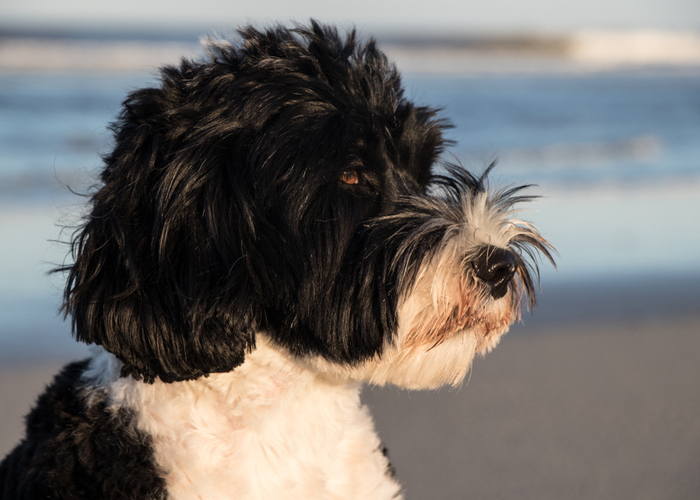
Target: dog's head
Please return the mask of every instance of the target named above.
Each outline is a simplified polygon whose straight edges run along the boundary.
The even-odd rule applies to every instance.
[[[532,276],[538,251],[550,259],[548,243],[528,224],[512,219],[512,204],[526,199],[516,189],[488,194],[484,180],[453,166],[434,167],[445,144],[442,133],[447,125],[432,108],[416,106],[404,96],[399,74],[372,42],[360,44],[353,33],[342,39],[335,30],[312,23],[308,29],[241,30],[239,44],[210,43],[209,60],[162,69],[161,85],[132,92],[114,126],[115,144],[101,175],[101,186],[91,197],[91,212],[73,240],[74,265],[69,266],[64,308],[71,315],[77,339],[102,345],[123,362],[122,374],[146,380],[178,381],[231,370],[242,363],[259,335],[317,369],[378,382],[392,381],[409,386],[427,386],[460,380],[476,350],[489,348],[519,315],[523,289],[534,302]]]

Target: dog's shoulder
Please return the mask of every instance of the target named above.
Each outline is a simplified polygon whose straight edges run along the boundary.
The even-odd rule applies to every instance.
[[[48,386],[26,418],[26,435],[20,443],[0,464],[0,499],[70,498],[139,498],[156,499],[165,498],[165,484],[155,465],[150,438],[132,427],[133,415],[126,409],[116,409],[108,407],[106,391],[88,386],[82,381],[82,375],[88,365],[89,359],[68,364]]]

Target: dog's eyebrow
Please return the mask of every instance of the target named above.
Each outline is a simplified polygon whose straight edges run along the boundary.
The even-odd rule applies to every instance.
[[[26,420],[26,435],[0,465],[1,498],[201,498],[280,498],[397,499],[403,495],[360,393],[363,384],[391,384],[409,390],[462,384],[476,354],[488,352],[520,316],[522,293],[530,295],[539,276],[538,259],[551,258],[551,247],[534,225],[516,219],[513,204],[532,199],[513,188],[489,192],[486,173],[478,178],[461,167],[440,164],[446,126],[434,108],[416,105],[405,96],[398,70],[375,45],[312,21],[309,27],[242,28],[237,42],[210,43],[210,60],[185,60],[162,69],[160,83],[129,94],[112,128],[114,142],[82,223],[70,241],[71,262],[56,271],[67,271],[63,308],[77,340],[94,346],[90,359],[68,365],[48,387]],[[431,177],[432,170],[444,166],[445,173]]]

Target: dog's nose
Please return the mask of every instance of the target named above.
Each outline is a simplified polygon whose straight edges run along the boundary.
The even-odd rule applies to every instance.
[[[490,288],[490,292],[493,298],[498,299],[502,297],[506,294],[509,284],[517,270],[518,264],[515,255],[507,249],[486,245],[480,251],[477,257],[472,263],[475,275]]]

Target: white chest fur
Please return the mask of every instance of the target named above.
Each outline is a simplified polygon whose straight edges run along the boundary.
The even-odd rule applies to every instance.
[[[112,404],[136,410],[136,426],[153,437],[157,463],[165,473],[169,497],[175,499],[360,499],[386,499],[399,497],[400,486],[387,474],[387,463],[367,408],[361,405],[358,383],[332,382],[321,378],[291,361],[263,340],[242,366],[229,373],[213,375],[189,382],[144,384],[129,378],[117,378],[119,363],[112,355],[104,352],[96,356],[86,376],[107,387]]]

